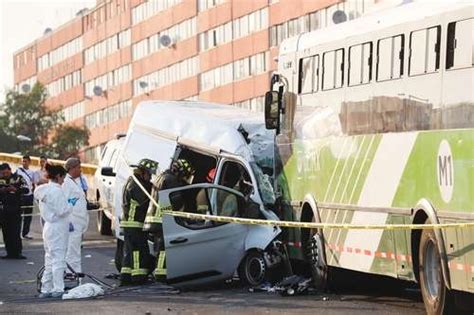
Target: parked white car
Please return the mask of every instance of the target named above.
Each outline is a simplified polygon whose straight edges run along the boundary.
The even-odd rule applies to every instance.
[[[114,222],[114,197],[115,175],[115,169],[125,138],[125,134],[120,134],[116,136],[116,139],[108,141],[102,152],[98,167],[95,173],[94,178],[96,190],[96,198],[104,210],[97,212],[97,227],[99,232],[103,235],[112,235],[112,222]]]

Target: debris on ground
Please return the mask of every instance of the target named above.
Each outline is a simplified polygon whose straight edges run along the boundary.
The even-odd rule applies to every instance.
[[[110,279],[119,280],[120,278],[120,274],[116,273],[111,273],[107,274],[104,278],[106,279]]]
[[[279,282],[274,285],[268,282],[266,282],[256,287],[249,288],[249,292],[267,292],[272,293],[277,292],[284,296],[290,296],[306,294],[310,292],[317,292],[312,286],[312,279],[303,277],[301,276],[293,275],[283,279],[283,280]]]
[[[76,287],[72,289],[67,293],[62,296],[63,301],[64,300],[71,299],[77,299],[94,297],[104,295],[104,291],[101,286],[91,283],[87,283]]]

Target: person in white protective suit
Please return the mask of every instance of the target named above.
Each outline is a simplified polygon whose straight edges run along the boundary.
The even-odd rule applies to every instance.
[[[41,281],[42,285],[41,289],[40,298],[53,297],[60,297],[64,292],[64,273],[66,269],[66,255],[69,231],[71,228],[70,217],[73,205],[78,199],[67,199],[61,186],[64,180],[66,173],[65,169],[61,166],[56,166],[48,165],[47,168],[49,183],[37,187],[34,193],[34,197],[38,202],[43,225],[43,235],[45,255],[45,269]]]
[[[71,221],[74,227],[72,231],[69,234],[69,239],[66,260],[70,267],[77,273],[82,272],[81,257],[81,248],[82,238],[88,227],[89,221],[89,215],[87,211],[87,202],[85,194],[80,183],[81,169],[81,161],[77,158],[70,158],[65,161],[65,166],[67,173],[62,186],[67,198],[74,198],[78,197],[80,199],[74,204],[71,216]]]

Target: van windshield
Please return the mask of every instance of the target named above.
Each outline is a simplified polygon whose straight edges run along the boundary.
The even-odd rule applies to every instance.
[[[250,165],[253,171],[257,181],[257,186],[264,205],[269,205],[267,204],[273,205],[275,202],[275,194],[273,188],[271,175],[265,174],[263,170],[259,167],[257,163],[251,161]]]

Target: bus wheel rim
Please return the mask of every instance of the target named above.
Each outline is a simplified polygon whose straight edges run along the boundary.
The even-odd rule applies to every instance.
[[[440,265],[439,256],[437,252],[437,248],[433,241],[429,241],[427,245],[425,251],[425,270],[427,291],[431,299],[437,299],[439,295],[440,291],[441,278],[440,277]]]

